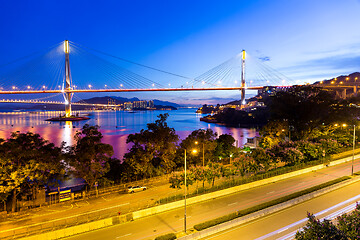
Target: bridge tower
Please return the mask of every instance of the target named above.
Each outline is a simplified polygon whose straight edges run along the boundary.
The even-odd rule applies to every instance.
[[[245,105],[245,57],[246,55],[245,50],[242,50],[242,54],[241,69],[241,88],[242,86],[241,93],[241,105]]]
[[[69,55],[70,50],[69,45],[69,41],[67,40],[66,39],[64,43],[65,61],[65,90],[72,90],[72,81],[70,68]],[[64,92],[63,95],[64,95],[65,103],[65,117],[69,117],[72,115],[71,112],[71,101],[73,94],[74,93],[68,92]]]

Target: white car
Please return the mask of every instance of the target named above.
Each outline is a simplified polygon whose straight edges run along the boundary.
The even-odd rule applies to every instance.
[[[127,191],[128,193],[132,193],[140,191],[144,191],[148,188],[144,186],[131,186],[129,187],[128,187]]]

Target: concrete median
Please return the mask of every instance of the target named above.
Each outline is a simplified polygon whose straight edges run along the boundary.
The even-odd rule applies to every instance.
[[[351,179],[325,188],[296,198],[280,204],[264,209],[230,221],[208,228],[204,230],[200,231],[178,238],[180,240],[194,240],[204,238],[212,235],[219,232],[224,231],[259,218],[276,212],[292,206],[311,199],[318,196],[322,195],[358,181],[360,181],[360,177],[356,177]]]

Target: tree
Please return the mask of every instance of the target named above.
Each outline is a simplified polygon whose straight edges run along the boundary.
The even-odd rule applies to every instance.
[[[256,164],[260,166],[266,171],[270,168],[272,163],[274,162],[272,157],[270,153],[262,148],[257,148],[252,151],[250,155],[254,160],[256,163]]]
[[[183,172],[181,173],[172,173],[172,174],[169,179],[170,187],[170,188],[174,188],[181,189],[181,186],[185,185],[185,173]],[[193,184],[195,180],[195,177],[193,172],[189,171],[187,171],[186,180],[186,184],[187,188]]]
[[[70,165],[74,174],[78,177],[83,178],[88,185],[92,188],[93,186],[97,187],[96,182],[104,176],[110,169],[109,162],[114,152],[113,147],[109,144],[105,144],[101,143],[102,135],[99,130],[99,126],[90,126],[87,124],[85,124],[81,131],[77,132],[74,137],[76,141],[75,145],[70,147],[66,149],[69,160]]]
[[[112,182],[118,183],[125,179],[126,177],[126,173],[125,175],[126,169],[124,169],[125,165],[126,164],[122,164],[119,159],[115,158],[111,158],[109,161],[109,170],[105,175],[105,177],[109,180],[114,181]]]
[[[214,151],[216,147],[216,143],[215,141],[217,134],[211,129],[199,129],[194,131],[180,143],[180,148],[178,152],[178,159],[183,159],[182,153],[183,153],[185,148],[189,153],[194,149],[197,149],[198,154],[194,155],[195,154],[187,154],[187,158],[190,165],[202,165],[203,160],[201,156],[204,156],[205,165],[210,162],[212,162],[215,160],[214,155]]]
[[[308,221],[306,225],[303,229],[302,231],[298,231],[296,234],[295,239],[300,240],[326,239],[332,240],[345,240],[347,239],[345,235],[340,231],[337,228],[332,222],[326,219],[323,221],[316,219],[314,215],[308,213]]]
[[[318,160],[324,157],[324,150],[319,143],[313,143],[309,141],[300,140],[302,141],[298,141],[295,143],[296,149],[297,149],[303,154],[304,158],[304,162]]]
[[[155,122],[147,124],[147,130],[142,129],[140,133],[130,134],[127,139],[127,143],[133,144],[129,152],[124,155],[124,161],[133,169],[135,176],[148,177],[165,173],[170,173],[175,167],[175,161],[174,161],[176,149],[176,144],[179,138],[174,129],[168,126],[166,120],[169,115],[167,114],[160,114]]]
[[[208,171],[208,167],[206,166],[207,167],[199,166],[192,166],[191,168],[191,172],[192,172],[194,176],[194,180],[198,183],[198,181],[202,182],[202,185],[204,189],[204,185],[206,180],[206,174],[207,176],[206,172]]]
[[[354,240],[359,239],[360,223],[360,205],[358,204],[357,203],[356,209],[350,213],[348,214],[344,214],[338,217],[337,220],[338,223],[337,226],[339,230],[340,231],[346,234],[348,240],[349,239]]]
[[[221,165],[217,163],[211,163],[210,162],[208,171],[205,172],[206,176],[206,178],[209,184],[212,183],[212,187],[214,186],[215,180],[216,178],[220,178],[222,176],[221,171]]]
[[[304,156],[302,152],[295,148],[289,147],[290,148],[285,148],[283,151],[283,157],[282,161],[284,162],[288,165],[294,165],[298,164],[304,160]]]
[[[295,86],[284,91],[280,91],[270,98],[270,100],[267,104],[269,107],[271,121],[287,121],[288,125],[293,127],[294,131],[292,135],[292,140],[306,139],[311,133],[315,129],[321,126],[336,123],[342,123],[354,120],[358,110],[354,108],[350,107],[348,103],[339,100],[335,100],[334,94],[320,88],[309,86]]]
[[[0,163],[1,167],[0,172],[0,193],[3,198],[2,200],[10,195],[12,196],[12,211],[16,211],[16,205],[17,197],[21,195],[32,195],[33,200],[35,196],[35,190],[41,186],[51,184],[51,180],[53,180],[64,174],[65,170],[64,163],[62,160],[62,156],[61,149],[43,139],[39,134],[35,134],[30,132],[26,133],[13,132],[10,138],[5,141],[0,139]]]
[[[260,146],[265,149],[269,149],[276,145],[285,140],[285,137],[286,129],[288,129],[288,123],[285,121],[270,121],[268,124],[263,127],[260,131],[261,138],[260,139]]]
[[[217,157],[217,158],[221,157],[222,158],[230,158],[236,151],[236,147],[234,146],[235,140],[231,135],[227,134],[222,134],[215,140],[217,144],[215,150],[215,154]]]
[[[308,221],[305,227],[301,231],[297,232],[295,238],[299,240],[325,239],[348,240],[354,240],[359,239],[360,219],[360,207],[357,203],[355,210],[349,213],[346,213],[338,217],[334,223],[328,220],[321,221],[316,219],[314,215],[308,213]]]

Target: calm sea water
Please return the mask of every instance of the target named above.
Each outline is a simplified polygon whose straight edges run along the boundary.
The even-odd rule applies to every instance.
[[[16,131],[25,132],[29,131],[40,134],[43,138],[52,142],[59,146],[63,141],[70,145],[74,143],[73,138],[76,132],[81,129],[84,124],[95,125],[99,125],[103,136],[103,142],[113,145],[115,157],[121,159],[124,153],[126,153],[129,147],[126,143],[127,135],[139,132],[142,129],[146,129],[148,123],[154,122],[159,114],[169,113],[167,122],[170,127],[174,128],[182,140],[187,137],[193,130],[210,128],[219,135],[224,134],[230,134],[238,141],[238,145],[242,146],[248,138],[254,137],[257,133],[255,129],[236,128],[223,126],[210,123],[201,122],[200,118],[204,115],[195,113],[195,109],[178,109],[180,110],[166,111],[157,110],[155,111],[138,111],[134,113],[123,111],[101,111],[89,112],[90,116],[89,120],[77,122],[49,122],[44,120],[60,115],[55,112],[44,112],[34,113],[26,112],[0,113],[0,138],[8,138],[12,132]]]

